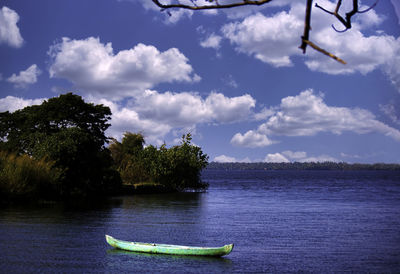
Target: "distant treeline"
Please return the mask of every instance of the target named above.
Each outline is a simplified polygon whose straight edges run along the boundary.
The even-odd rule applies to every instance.
[[[264,162],[246,163],[238,162],[224,163],[212,162],[208,164],[207,169],[216,170],[216,169],[229,170],[400,170],[400,164],[391,164],[381,163],[369,164],[353,163],[353,164],[342,162],[304,162],[282,163],[268,163]]]

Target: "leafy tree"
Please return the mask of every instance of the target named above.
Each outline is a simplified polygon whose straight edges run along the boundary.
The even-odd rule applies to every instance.
[[[110,147],[114,161],[118,164],[118,169],[121,174],[122,180],[127,184],[133,184],[145,182],[150,182],[162,185],[166,189],[181,191],[185,189],[198,189],[205,188],[208,186],[201,182],[200,171],[208,165],[208,156],[202,152],[201,148],[191,144],[192,138],[190,134],[184,135],[180,145],[167,148],[165,144],[158,149],[157,147],[150,145],[144,148],[144,137],[140,134],[126,133],[121,143],[114,139]]]
[[[115,163],[123,181],[128,184],[132,184],[147,181],[149,180],[148,172],[145,171],[144,162],[142,161],[143,155],[143,147],[145,142],[143,135],[139,133],[137,134],[128,132],[125,133],[121,143],[114,139],[113,138],[112,142],[109,147],[110,150]]]
[[[112,167],[112,159],[109,151],[105,146],[107,139],[104,132],[111,125],[107,122],[111,119],[111,112],[108,107],[86,103],[80,96],[70,93],[47,100],[40,105],[30,106],[12,113],[6,112],[0,114],[0,148],[19,154],[27,154],[37,159],[41,159],[45,157],[54,162],[56,167],[64,170],[62,186],[58,194],[62,196],[77,195],[85,195],[97,193],[103,193],[115,189],[120,183],[119,175]]]
[[[159,182],[164,185],[170,185],[175,189],[182,190],[188,188],[196,189],[207,187],[201,181],[200,173],[202,169],[206,167],[208,163],[208,156],[202,152],[200,147],[192,145],[191,142],[192,138],[190,133],[183,135],[181,145],[172,147],[168,149],[161,147],[159,160],[163,167],[159,169],[160,173],[156,177]]]

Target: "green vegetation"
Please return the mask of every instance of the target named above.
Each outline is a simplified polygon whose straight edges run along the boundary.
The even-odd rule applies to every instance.
[[[133,185],[138,189],[148,189],[157,188],[163,191],[169,190],[176,191],[181,191],[187,189],[203,189],[208,186],[201,181],[200,173],[202,169],[206,167],[208,163],[208,156],[204,154],[200,148],[191,144],[192,139],[190,134],[182,136],[181,144],[170,148],[163,145],[159,148],[151,145],[144,148],[144,137],[140,134],[134,134],[129,132],[124,135],[121,143],[114,139],[109,148],[119,171],[124,184]]]
[[[21,199],[61,199],[116,194],[126,189],[126,185],[133,185],[137,192],[172,191],[181,191],[189,188],[201,189],[207,186],[200,181],[200,171],[206,167],[208,158],[199,147],[192,145],[190,134],[183,136],[181,145],[168,148],[164,145],[159,148],[152,146],[144,147],[144,137],[140,134],[126,133],[121,143],[113,139],[109,147],[106,146],[109,140],[104,133],[110,125],[111,112],[108,107],[86,103],[80,96],[69,93],[45,101],[40,105],[30,106],[12,113],[6,112],[0,113],[0,198]]]
[[[0,114],[0,149],[9,153],[14,153],[19,156],[32,158],[32,162],[47,159],[55,169],[62,171],[58,181],[57,187],[47,189],[39,192],[39,196],[45,193],[54,199],[67,198],[73,196],[103,195],[115,190],[120,186],[121,182],[118,172],[112,169],[113,163],[110,152],[105,146],[107,138],[103,132],[111,125],[107,123],[111,117],[111,112],[109,108],[104,106],[85,103],[81,97],[70,93],[52,98],[40,105],[30,106],[12,113],[4,112]],[[25,180],[31,184],[35,180],[35,176]],[[26,185],[27,190],[33,186]],[[13,184],[10,180],[7,185]]]
[[[45,159],[37,160],[34,159],[25,154],[25,155],[18,156],[14,154],[8,154],[4,152],[0,152],[0,197],[5,197],[6,199],[21,198],[30,198],[34,197],[51,198],[48,196],[57,191],[60,186],[60,181],[62,173],[60,169],[54,168],[54,162],[46,161]]]
[[[359,163],[351,164],[343,162],[308,162],[300,163],[302,162],[284,163],[267,163],[263,162],[251,163],[241,163],[237,162],[227,163],[223,163],[211,162],[207,167],[207,169],[213,169],[236,170],[400,170],[400,164],[385,164],[381,163],[371,164],[361,164]]]

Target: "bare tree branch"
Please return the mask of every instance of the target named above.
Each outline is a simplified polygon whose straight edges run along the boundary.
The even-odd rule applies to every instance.
[[[306,40],[303,40],[303,43],[305,43],[310,46],[314,49],[320,52],[337,61],[345,65],[346,64],[348,64],[345,61],[331,53],[321,48],[315,44],[310,41]]]
[[[190,0],[193,5],[181,4],[182,3],[163,4],[158,0],[151,0],[154,4],[161,8],[162,11],[175,8],[180,8],[192,10],[224,9],[244,6],[255,5],[260,6],[273,1],[271,0],[238,0],[235,2],[228,4],[219,4],[218,0],[205,0],[211,4],[207,5],[197,5],[195,0]],[[346,62],[333,54],[321,48],[309,40],[311,28],[311,20],[312,4],[313,0],[307,0],[305,16],[304,31],[303,35],[301,37],[301,44],[299,47],[305,55],[307,46],[309,46],[318,51],[343,64],[346,64]],[[375,7],[379,0],[378,0],[369,8],[363,11],[359,11],[358,0],[353,0],[353,9],[346,14],[344,19],[339,13],[339,11],[343,0],[337,0],[335,11],[329,11],[316,3],[315,6],[327,13],[334,16],[345,26],[345,30],[337,30],[333,24],[332,27],[336,32],[344,32],[352,27],[351,22],[352,17],[357,13],[363,13],[368,11]]]
[[[363,11],[359,11],[358,2],[358,0],[353,0],[353,8],[350,12],[346,13],[345,18],[344,18],[339,14],[339,10],[341,6],[342,2],[342,0],[338,0],[334,13],[324,8],[316,3],[315,7],[319,8],[325,12],[334,16],[345,26],[345,30],[337,30],[332,24],[332,27],[335,31],[340,32],[344,32],[351,28],[352,26],[351,22],[352,16],[353,16],[358,13],[364,13],[370,10],[376,6],[379,0],[378,0],[370,7]]]
[[[307,43],[304,41],[308,41],[309,39],[309,33],[311,29],[311,22],[310,24],[311,19],[312,1],[314,0],[307,0],[306,10],[305,23],[303,36],[301,37],[302,39],[302,43],[299,48],[303,50],[303,54],[307,53],[306,52]]]
[[[220,5],[217,0],[215,0],[215,4],[211,5],[207,5],[197,6],[194,2],[193,4],[195,5],[175,4],[163,4],[158,0],[152,0],[156,5],[162,9],[179,8],[194,10],[218,9],[234,8],[235,7],[251,5],[255,5],[259,6],[270,2],[273,0],[244,0],[241,2],[237,2],[229,4]]]

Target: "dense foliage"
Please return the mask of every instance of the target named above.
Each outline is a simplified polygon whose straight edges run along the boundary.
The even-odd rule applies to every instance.
[[[126,133],[123,138],[121,143],[114,139],[109,148],[120,172],[122,179],[125,184],[133,184],[147,182],[159,184],[164,187],[171,190],[198,189],[203,189],[208,186],[201,181],[200,173],[202,169],[206,167],[208,163],[208,156],[202,152],[201,148],[191,144],[191,134],[183,135],[181,144],[167,149],[166,144],[158,148],[151,145],[144,148],[144,137],[140,134]]]
[[[91,194],[103,194],[117,188],[121,183],[119,175],[112,167],[113,163],[110,152],[105,146],[106,141],[105,130],[111,125],[107,122],[111,119],[111,112],[108,107],[86,103],[80,96],[69,93],[45,101],[40,105],[30,106],[12,113],[6,112],[0,113],[0,149],[7,152],[38,160],[46,158],[56,168],[62,171],[60,178],[60,185],[53,189],[53,197],[65,197],[73,195],[84,196]]]
[[[4,152],[0,152],[0,196],[7,199],[20,198],[30,198],[37,197],[48,198],[61,187],[60,185],[60,181],[62,174],[61,170],[54,168],[54,162],[47,161],[44,159],[36,160],[26,154],[19,156],[15,154],[9,154]]]
[[[144,147],[145,141],[141,134],[126,133],[121,143],[113,139],[109,147],[106,146],[108,139],[104,133],[110,125],[111,112],[108,107],[86,103],[80,96],[69,93],[45,101],[41,104],[27,107],[12,113],[6,112],[0,113],[0,197],[57,199],[75,196],[82,197],[109,194],[120,191],[122,183],[133,185],[137,183],[150,185],[152,190],[160,185],[164,190],[175,191],[204,188],[208,185],[201,182],[200,171],[207,166],[208,156],[204,154],[200,148],[191,144],[191,138],[190,134],[182,136],[182,144],[168,148],[164,145],[159,148],[151,145]]]
[[[343,162],[304,162],[282,163],[268,163],[264,162],[248,163],[235,162],[227,163],[222,163],[212,162],[206,167],[209,169],[239,170],[400,170],[400,164],[385,164],[381,163],[371,164],[363,164],[357,163],[351,164]]]

